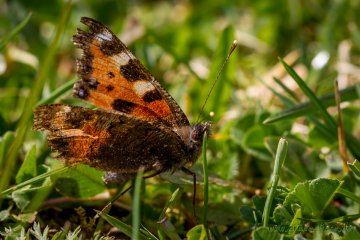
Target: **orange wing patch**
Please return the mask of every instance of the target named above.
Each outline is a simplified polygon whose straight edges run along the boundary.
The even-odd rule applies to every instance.
[[[88,32],[78,29],[77,34],[73,36],[75,45],[83,50],[83,56],[78,61],[78,72],[81,78],[75,85],[74,90],[75,95],[90,102],[99,107],[106,109],[114,109],[148,121],[174,122],[174,116],[162,93],[153,85],[154,78],[117,37],[105,26],[100,23],[88,18],[82,18],[82,22],[90,27],[90,31]]]
[[[101,116],[95,115],[90,112],[85,112],[80,108],[63,105],[57,105],[48,105],[37,107],[34,113],[34,129],[41,130],[49,130],[50,132],[48,136],[49,145],[56,151],[62,152],[58,157],[60,158],[64,158],[68,164],[74,164],[79,162],[87,164],[91,163],[87,157],[96,152],[112,138],[111,134],[107,131],[106,126],[99,126],[98,122]]]

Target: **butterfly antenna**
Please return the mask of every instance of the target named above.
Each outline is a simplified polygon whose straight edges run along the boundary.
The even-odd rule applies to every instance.
[[[228,53],[226,58],[221,67],[217,75],[217,76],[213,82],[213,83],[209,92],[205,100],[204,104],[203,104],[199,115],[196,122],[199,122],[199,120],[204,110],[204,108],[208,100],[210,95],[214,88],[223,70],[231,55],[233,53],[237,46],[237,40],[234,40]]]

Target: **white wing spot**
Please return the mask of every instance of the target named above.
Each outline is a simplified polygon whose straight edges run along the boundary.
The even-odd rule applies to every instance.
[[[134,91],[135,91],[137,95],[142,96],[146,94],[148,92],[155,90],[155,88],[150,82],[144,81],[136,81],[134,84]]]
[[[72,112],[70,111],[72,110],[71,107],[67,106],[63,106],[63,111],[66,113]]]
[[[130,59],[134,59],[135,57],[131,54],[130,54],[127,52],[121,52],[121,53],[111,56],[112,60],[117,63],[118,63],[122,66],[127,65]]]
[[[96,37],[102,39],[100,40],[112,41],[112,34],[108,32],[104,31],[105,32],[98,33],[96,36]]]

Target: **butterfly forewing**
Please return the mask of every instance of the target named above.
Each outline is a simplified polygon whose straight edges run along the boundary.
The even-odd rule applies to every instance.
[[[169,126],[187,126],[189,123],[186,116],[170,95],[166,92],[149,72],[118,38],[104,25],[90,18],[82,18],[81,20],[85,25],[89,26],[89,31],[78,29],[73,39],[76,46],[84,51],[78,62],[78,73],[80,78],[75,85],[74,90],[75,95],[90,102],[95,105],[102,108],[116,110],[149,121],[158,121]]]

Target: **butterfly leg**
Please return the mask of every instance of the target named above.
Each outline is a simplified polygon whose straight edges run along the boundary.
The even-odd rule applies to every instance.
[[[104,173],[103,180],[106,184],[113,183],[119,183],[124,182],[128,180],[134,179],[136,174],[127,174],[114,172],[108,171]],[[144,179],[150,178],[159,174],[164,171],[162,170],[162,168],[161,170],[159,170],[150,174],[150,175],[143,176]]]
[[[135,174],[130,174],[118,173],[116,172],[106,171],[102,179],[106,184],[111,183],[119,183],[124,182],[128,180],[133,179],[135,176]]]
[[[187,168],[183,167],[181,169],[185,174],[190,175],[193,177],[193,202],[192,200],[193,208],[193,212],[195,220],[195,223],[197,218],[196,215],[195,206],[196,190],[196,173],[195,173]]]

